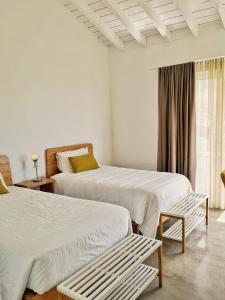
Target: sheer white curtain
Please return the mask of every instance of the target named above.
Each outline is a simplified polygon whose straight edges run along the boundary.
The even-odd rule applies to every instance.
[[[210,208],[216,208],[225,209],[225,190],[219,175],[225,168],[225,58],[219,58],[210,60],[197,62],[196,65],[196,116],[197,130],[196,134],[197,150],[196,157],[197,161],[196,182],[196,191],[208,194],[210,198]]]

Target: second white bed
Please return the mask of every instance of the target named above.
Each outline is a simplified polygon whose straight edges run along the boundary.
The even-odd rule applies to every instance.
[[[103,166],[98,169],[77,173],[60,173],[51,177],[55,180],[56,193],[69,196],[111,203],[127,208],[130,212],[132,220],[136,223],[140,225],[140,230],[145,235],[154,238],[155,236],[158,224],[160,211],[166,210],[169,206],[188,193],[192,191],[191,185],[189,181],[185,176],[178,174],[158,172],[130,169],[107,166]]]

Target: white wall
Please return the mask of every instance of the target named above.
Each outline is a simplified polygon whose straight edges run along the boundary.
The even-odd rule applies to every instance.
[[[68,145],[83,142],[93,142],[95,146],[95,153],[101,163],[111,163],[111,107],[109,91],[108,49],[103,46],[84,25],[71,16],[61,3],[55,0],[15,0],[1,2],[0,17],[0,126],[1,130],[0,147],[0,153],[9,155],[12,167],[14,182],[35,176],[30,157],[33,152],[37,152],[41,155],[40,168],[41,175],[45,174],[44,159],[44,151],[47,147]]]
[[[187,30],[181,30],[173,33],[172,42],[166,42],[159,38],[155,37],[151,39],[148,47],[142,48],[133,43],[128,44],[126,51],[120,52],[111,48],[110,55],[111,80],[113,123],[113,158],[114,164],[132,167],[150,169],[156,169],[157,165],[158,107],[158,71],[156,68],[163,66],[176,64],[218,56],[225,56],[225,32],[220,22],[213,25],[201,27],[199,37],[194,39]]]

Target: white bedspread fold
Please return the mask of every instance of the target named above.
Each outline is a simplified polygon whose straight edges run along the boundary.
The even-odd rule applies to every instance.
[[[79,173],[61,173],[53,176],[56,182],[56,193],[69,196],[111,203],[127,208],[130,212],[133,221],[140,225],[140,229],[144,235],[154,238],[156,233],[159,219],[159,213],[167,208],[180,198],[192,191],[191,185],[189,181],[185,176],[178,174],[141,170],[122,168],[107,166],[103,166],[98,169],[88,171]]]
[[[25,289],[29,288],[39,294],[44,293],[60,283],[79,269],[93,260],[114,245],[131,232],[131,224],[129,212],[121,207],[86,200],[88,201],[14,187],[10,187],[10,194],[0,195],[0,300],[21,300]]]

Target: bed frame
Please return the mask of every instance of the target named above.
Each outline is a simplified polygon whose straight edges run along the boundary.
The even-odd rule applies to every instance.
[[[38,295],[32,292],[33,291],[26,290],[25,292],[22,300],[70,300],[72,299],[68,297],[64,295],[63,295],[56,290],[56,288],[54,288],[42,295]],[[11,171],[10,163],[8,157],[5,155],[0,155],[0,172],[2,175],[7,186],[12,186],[13,184],[12,178]]]

